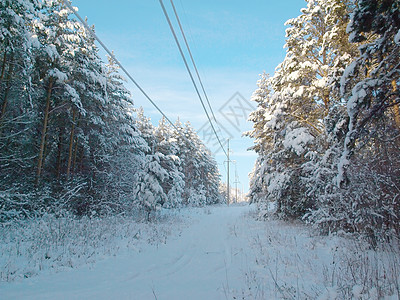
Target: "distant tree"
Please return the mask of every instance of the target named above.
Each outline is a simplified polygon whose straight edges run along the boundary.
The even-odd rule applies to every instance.
[[[166,119],[163,117],[160,121],[157,128],[155,130],[155,134],[157,141],[157,152],[160,153],[160,165],[166,170],[168,177],[162,184],[163,189],[167,197],[167,202],[163,203],[165,207],[179,207],[182,203],[182,195],[183,195],[185,186],[184,175],[180,170],[182,162],[179,157],[175,155],[177,148],[176,141],[173,137],[173,129],[167,123]]]
[[[137,111],[137,126],[143,138],[147,143],[148,146],[146,150],[144,159],[136,175],[135,186],[135,200],[138,204],[138,207],[146,210],[148,219],[150,217],[150,213],[162,207],[167,200],[167,196],[163,188],[163,183],[168,179],[168,172],[162,165],[162,160],[166,157],[162,153],[158,151],[158,142],[155,133],[155,128],[151,123],[149,118],[145,117],[142,107]]]

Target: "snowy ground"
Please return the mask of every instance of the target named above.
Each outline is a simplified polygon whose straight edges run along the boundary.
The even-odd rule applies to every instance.
[[[289,224],[278,221],[256,222],[254,207],[246,206],[217,207],[181,210],[179,222],[165,222],[159,226],[167,226],[162,235],[157,234],[158,238],[146,238],[151,232],[142,231],[140,239],[142,243],[135,242],[134,246],[122,247],[111,256],[106,256],[93,262],[56,272],[49,269],[29,278],[0,283],[0,299],[194,299],[378,299],[380,294],[393,295],[389,299],[396,299],[399,283],[399,263],[398,256],[384,251],[380,253],[370,251],[357,242],[335,237],[320,237],[301,224]]]

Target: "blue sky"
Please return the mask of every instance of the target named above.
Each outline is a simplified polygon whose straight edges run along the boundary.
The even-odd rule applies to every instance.
[[[248,190],[248,174],[252,168],[257,155],[246,150],[253,144],[250,139],[241,137],[241,132],[251,130],[251,124],[245,121],[244,115],[248,110],[240,109],[240,106],[250,108],[248,101],[255,89],[259,74],[265,72],[273,75],[275,67],[283,60],[285,53],[283,46],[285,42],[285,21],[299,15],[302,7],[307,6],[304,0],[289,0],[281,1],[259,0],[242,1],[236,0],[195,0],[174,0],[175,4],[216,117],[222,128],[221,138],[231,137],[231,159],[236,161],[237,173],[241,182],[238,186]],[[94,24],[97,34],[108,47],[114,51],[118,59],[172,121],[179,117],[182,122],[190,121],[201,137],[205,135],[201,129],[207,120],[183,63],[158,0],[113,0],[73,0],[72,5],[78,7],[80,15],[88,18],[89,24]],[[155,125],[161,116],[131,83],[126,86],[131,90],[136,107],[142,106]],[[226,177],[226,157],[210,141],[209,146],[215,154],[224,182]],[[172,19],[173,15],[169,0],[163,0]],[[235,176],[235,166],[231,165],[231,183]]]

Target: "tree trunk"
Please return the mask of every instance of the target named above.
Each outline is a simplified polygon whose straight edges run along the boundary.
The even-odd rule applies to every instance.
[[[59,179],[61,174],[61,167],[62,147],[62,139],[63,131],[64,131],[63,127],[60,127],[59,135],[58,140],[58,145],[57,164],[56,168],[57,172],[57,179]]]
[[[399,105],[397,102],[393,107],[394,117],[395,123],[398,128],[400,128],[400,114]],[[396,79],[395,81],[393,78],[392,83],[392,89],[395,94],[397,91]],[[395,99],[394,100],[395,102]]]
[[[9,92],[11,88],[11,81],[13,73],[13,58],[11,58],[10,62],[9,71],[7,76],[7,80],[6,87],[4,95],[2,107],[0,117],[0,121],[2,120],[5,114],[8,101],[8,98]],[[3,73],[2,76],[4,75]]]
[[[75,109],[71,109],[73,110],[73,117],[71,130],[70,134],[69,145],[68,164],[67,165],[67,177],[68,179],[70,175],[71,163],[72,163],[73,149],[74,137],[75,129],[76,113]]]
[[[79,170],[80,174],[81,173],[83,172],[83,168],[84,152],[84,148],[82,147],[80,155]]]
[[[324,116],[325,118],[328,114],[329,110],[330,99],[329,98],[330,91],[328,87],[327,89],[326,86],[323,90],[323,100],[325,108],[324,111]],[[325,48],[323,51],[323,65],[326,65],[327,63],[327,52]],[[323,77],[327,77],[328,75],[326,71],[321,71],[321,74]]]
[[[48,125],[48,120],[50,107],[50,103],[52,91],[53,83],[53,78],[50,78],[47,92],[46,105],[44,116],[42,132],[41,136],[40,151],[39,149],[38,162],[37,168],[36,185],[38,185],[39,184],[42,170],[43,161],[45,145],[47,129]]]
[[[3,80],[5,72],[5,68],[7,59],[7,52],[5,48],[4,52],[2,65],[1,69],[0,82]]]
[[[74,155],[72,166],[72,172],[75,173],[76,173],[76,165],[78,150],[78,138],[75,140]]]

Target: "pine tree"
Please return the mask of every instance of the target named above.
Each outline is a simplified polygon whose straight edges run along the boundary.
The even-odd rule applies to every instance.
[[[348,126],[343,143],[341,159],[337,179],[337,185],[342,187],[342,196],[345,200],[340,208],[339,213],[347,215],[346,225],[349,231],[358,231],[369,235],[373,241],[395,234],[399,236],[400,207],[393,199],[397,198],[400,174],[399,148],[400,142],[398,138],[400,126],[399,110],[400,94],[399,89],[400,59],[398,54],[400,50],[400,5],[398,1],[377,1],[361,0],[357,5],[348,28],[350,39],[356,45],[360,43],[358,57],[346,70],[341,82],[342,94],[347,101]]]
[[[67,127],[66,120],[68,120],[68,110],[77,107],[82,107],[81,99],[71,83],[74,79],[71,73],[74,66],[75,52],[78,47],[80,38],[76,31],[77,26],[75,21],[69,19],[70,14],[68,9],[63,5],[62,1],[45,1],[43,6],[46,17],[41,20],[36,20],[33,24],[39,40],[42,45],[37,54],[35,63],[36,73],[34,80],[41,88],[41,94],[43,98],[39,103],[39,107],[42,117],[41,132],[38,145],[38,153],[36,177],[36,184],[39,184],[43,171],[60,175],[61,161],[61,152],[66,139],[64,128]],[[53,155],[52,144],[57,144],[58,151],[57,155]],[[53,157],[58,156],[58,160]]]
[[[0,200],[0,220],[10,215],[19,215],[22,204],[28,212],[32,203],[26,200],[31,191],[28,186],[32,181],[31,170],[36,151],[32,147],[32,136],[36,131],[35,91],[32,82],[32,63],[35,58],[34,51],[40,46],[36,37],[29,27],[38,14],[40,7],[40,2],[33,0],[25,1],[0,1],[0,191],[3,196]]]
[[[346,69],[346,73],[343,77],[342,88],[342,93],[349,97],[347,107],[350,120],[349,131],[346,137],[345,148],[339,181],[346,180],[342,176],[360,134],[366,136],[369,131],[368,127],[374,120],[388,117],[393,120],[393,125],[400,129],[399,96],[398,84],[400,71],[398,54],[400,47],[400,23],[399,18],[400,4],[396,1],[365,1],[360,1],[355,11],[351,22],[348,27],[351,41],[355,42],[366,41],[360,48],[360,57]],[[358,81],[360,74],[366,74],[365,78]],[[352,89],[347,86],[351,83]]]
[[[317,199],[309,196],[310,181],[304,179],[313,171],[314,162],[319,160],[330,146],[325,142],[326,131],[324,119],[331,116],[333,107],[342,105],[337,82],[352,57],[355,48],[347,42],[345,30],[349,17],[350,1],[326,0],[316,1],[310,0],[300,16],[285,22],[289,27],[286,31],[286,42],[287,54],[284,61],[279,65],[273,77],[267,80],[264,75],[253,98],[258,104],[258,109],[249,117],[254,123],[254,130],[247,134],[256,139],[254,149],[263,157],[258,160],[254,174],[264,177],[260,180],[253,178],[252,183],[256,185],[250,189],[253,195],[265,193],[265,201],[277,199],[277,213],[283,217],[301,217],[309,210],[315,207]]]
[[[147,212],[147,218],[149,218],[151,212],[156,210],[163,206],[167,201],[168,199],[163,187],[164,182],[168,179],[168,172],[162,167],[162,161],[165,160],[165,155],[158,151],[159,147],[155,132],[155,128],[151,123],[149,118],[145,117],[142,107],[137,111],[137,127],[148,146],[145,152],[145,156],[139,171],[137,173],[135,183],[135,193],[138,206]]]
[[[161,166],[165,169],[168,174],[168,178],[162,183],[163,190],[167,196],[168,201],[164,205],[164,207],[179,207],[182,202],[182,195],[184,191],[185,184],[184,179],[184,174],[179,170],[182,162],[179,157],[174,154],[177,150],[176,140],[173,137],[173,132],[171,127],[167,123],[164,117],[160,121],[158,126],[155,130],[155,135],[157,139],[157,152],[163,155],[160,156],[161,162]]]
[[[162,206],[169,207],[180,207],[185,192],[200,199],[200,205],[214,202],[219,178],[214,159],[204,154],[205,149],[201,142],[194,153],[195,159],[191,160],[191,152],[187,148],[187,143],[162,120],[156,129],[144,115],[143,111],[139,110],[136,117],[131,95],[125,87],[125,82],[113,60],[109,58],[107,66],[101,59],[93,37],[80,23],[73,19],[69,11],[61,0],[18,0],[14,1],[0,1],[0,161],[0,221],[8,218],[40,213],[44,211],[61,213],[67,210],[79,215],[85,214],[145,210],[148,214]],[[185,186],[185,175],[191,166],[195,166],[197,188],[191,192],[186,192],[194,186]]]
[[[185,124],[184,132],[186,139],[190,141],[190,144],[186,144],[183,161],[184,165],[186,200],[190,205],[201,206],[208,204],[222,202],[219,193],[219,181],[220,179],[215,160],[211,156],[189,122]]]

